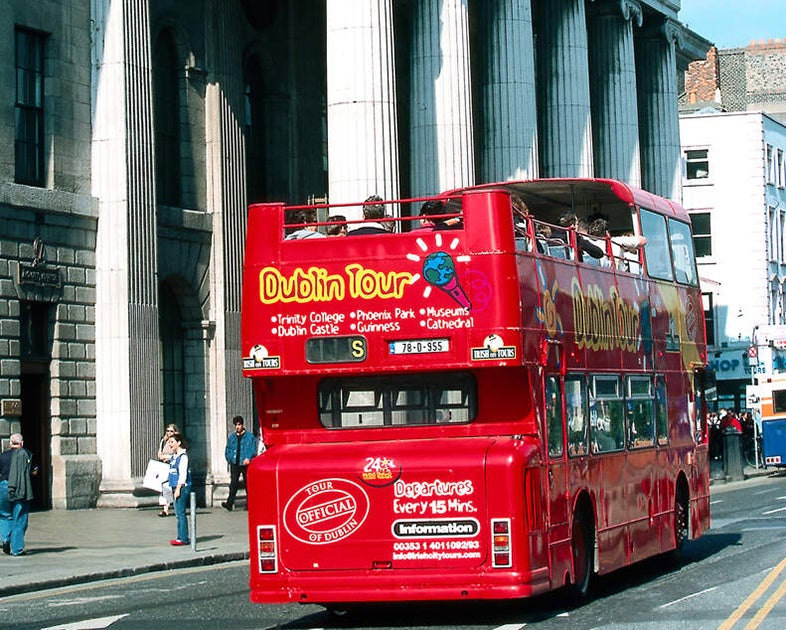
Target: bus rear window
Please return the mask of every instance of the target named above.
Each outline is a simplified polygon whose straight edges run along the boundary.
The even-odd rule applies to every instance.
[[[470,373],[462,372],[438,376],[414,375],[398,375],[373,377],[324,379],[320,384],[318,393],[320,421],[325,428],[355,428],[429,425],[467,423],[475,418],[477,410],[477,386],[474,378]]]

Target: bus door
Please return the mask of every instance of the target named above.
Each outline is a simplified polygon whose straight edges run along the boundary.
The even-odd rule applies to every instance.
[[[554,373],[546,373],[543,380],[545,430],[547,447],[548,467],[548,485],[549,503],[548,536],[550,543],[550,560],[552,567],[551,575],[556,577],[563,575],[570,569],[569,565],[561,566],[569,561],[570,553],[568,544],[570,535],[569,522],[569,496],[566,465],[565,424],[563,385],[561,377]]]

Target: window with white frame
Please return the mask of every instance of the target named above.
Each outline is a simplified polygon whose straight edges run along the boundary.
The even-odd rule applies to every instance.
[[[766,144],[766,152],[765,156],[766,160],[766,183],[771,184],[775,184],[776,180],[775,175],[775,153],[774,149],[772,145]]]
[[[786,257],[786,248],[784,242],[786,238],[786,232],[785,228],[786,224],[786,209],[778,211],[778,246],[777,259],[780,264],[784,264],[784,260]]]
[[[711,213],[706,210],[701,212],[691,212],[690,215],[692,226],[694,250],[696,258],[712,256],[711,224]]]
[[[778,248],[778,215],[775,208],[769,207],[768,210],[768,261],[777,262]]]
[[[777,186],[780,188],[784,188],[786,185],[786,172],[784,172],[784,153],[782,149],[777,149],[776,168]]]
[[[686,167],[686,180],[700,180],[709,178],[709,172],[708,149],[689,149],[684,151],[684,155]]]
[[[705,322],[706,338],[706,342],[708,346],[715,346],[715,328],[714,305],[713,300],[714,298],[712,293],[702,293],[702,299]]]

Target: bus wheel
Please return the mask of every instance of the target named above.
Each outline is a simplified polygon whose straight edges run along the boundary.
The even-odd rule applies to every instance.
[[[594,546],[592,538],[592,531],[587,519],[582,513],[578,513],[574,516],[572,530],[573,578],[571,586],[571,590],[575,596],[582,598],[586,597],[589,591],[593,564],[593,552]]]
[[[687,497],[684,491],[677,492],[675,501],[674,520],[675,550],[677,552],[681,551],[685,541],[688,537],[688,508]]]

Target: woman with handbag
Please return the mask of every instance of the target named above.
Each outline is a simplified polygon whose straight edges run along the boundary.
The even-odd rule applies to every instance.
[[[167,424],[165,432],[161,439],[157,455],[158,460],[168,465],[174,452],[170,447],[168,442],[170,437],[180,431],[175,424]],[[173,496],[172,489],[166,479],[162,484],[162,491],[158,501],[162,509],[159,513],[159,517],[165,517],[169,515],[169,508],[173,503]]]

